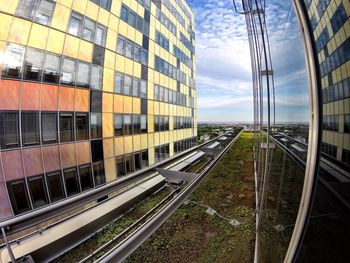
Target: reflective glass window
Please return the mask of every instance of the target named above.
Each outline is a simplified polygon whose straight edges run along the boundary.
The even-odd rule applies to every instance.
[[[102,112],[102,92],[98,91],[91,91],[90,94],[90,111],[93,112]]]
[[[131,115],[124,115],[123,122],[123,134],[126,135],[131,135],[132,133],[132,119]]]
[[[111,7],[111,4],[112,0],[101,0],[100,6],[105,9],[109,11],[110,11]]]
[[[90,19],[89,19],[85,17],[82,38],[88,41],[92,41],[94,36],[95,26],[95,22]]]
[[[14,214],[18,214],[31,210],[31,206],[30,206],[28,194],[26,186],[24,181],[22,179],[21,181],[13,182],[9,182],[7,185],[12,206],[14,213]]]
[[[125,42],[126,42],[125,38],[119,36],[117,42],[117,53],[124,55],[125,53]]]
[[[23,146],[34,145],[39,144],[39,114],[36,112],[23,112],[22,111],[21,116],[22,137]]]
[[[127,22],[128,20],[129,11],[128,8],[123,5],[122,4],[121,11],[121,16],[120,16],[123,21]]]
[[[131,90],[132,84],[132,78],[130,76],[126,75],[124,75],[124,86],[123,93],[126,95],[131,95],[131,94],[132,88]]]
[[[147,99],[147,82],[142,80],[141,79],[140,93],[140,97],[144,99]]]
[[[133,134],[140,134],[141,132],[141,124],[140,115],[134,115],[132,116],[133,128]]]
[[[89,189],[93,188],[93,184],[91,170],[90,165],[79,166],[79,172],[81,187],[82,191],[85,191]]]
[[[90,113],[90,128],[91,138],[100,138],[102,135],[102,117],[101,113]]]
[[[125,157],[125,161],[126,173],[128,174],[133,172],[134,170],[134,166],[133,155],[129,154],[131,155],[126,155]]]
[[[105,46],[106,34],[106,29],[105,27],[101,25],[97,25],[96,30],[95,38],[94,43],[101,46]]]
[[[134,166],[135,170],[140,170],[142,167],[141,157],[141,153],[135,153],[134,156]]]
[[[136,97],[140,97],[140,80],[134,78],[133,80],[132,87],[132,95]]]
[[[49,203],[46,191],[46,188],[44,180],[42,176],[38,177],[36,177],[28,179],[28,184],[32,202],[34,208],[37,208],[45,205]]]
[[[128,22],[129,24],[130,25],[134,27],[136,27],[136,14],[133,12],[129,12]]]
[[[142,166],[143,168],[148,166],[148,150],[143,151],[141,152],[142,158]]]
[[[141,60],[141,47],[135,44],[134,46],[133,55],[134,57],[132,58],[136,61],[140,62]]]
[[[43,82],[56,83],[56,85],[59,81],[60,77],[60,70],[59,72],[60,65],[60,57],[56,55],[49,53],[47,53],[45,57],[45,60],[43,70]]]
[[[117,157],[116,159],[117,175],[118,176],[122,176],[126,175],[126,172],[124,158],[122,157]]]
[[[24,74],[23,78],[27,80],[40,81],[41,76],[41,72],[43,64],[43,52],[39,50],[30,48],[27,48],[25,57],[24,70]]]
[[[51,21],[51,17],[52,19],[55,4],[53,2],[45,0],[41,0],[39,4],[38,8],[36,12],[34,21],[45,25],[49,25]]]
[[[117,114],[115,114],[114,117],[114,132],[115,136],[122,136],[123,134],[123,115]]]
[[[43,143],[56,143],[57,141],[57,113],[53,112],[47,113],[43,112],[41,114],[42,140]]]
[[[89,126],[88,117],[88,113],[76,113],[76,139],[79,140],[84,140],[88,139],[89,135]]]
[[[73,114],[71,113],[60,113],[60,141],[63,142],[73,141],[74,139],[74,127]]]
[[[102,74],[103,70],[101,66],[92,65],[91,68],[91,81],[90,86],[91,84],[91,89],[101,90],[102,88]]]
[[[74,85],[75,83],[75,77],[76,65],[76,61],[71,59],[65,58],[63,60],[62,66],[61,79],[61,83],[70,85]]]
[[[32,21],[34,13],[37,0],[20,0],[18,3],[16,11],[16,15],[19,16],[24,17]]]
[[[93,165],[93,169],[95,185],[96,186],[103,184],[106,182],[105,177],[105,173],[104,169],[103,160],[102,162],[94,163]]]
[[[127,40],[126,42],[126,46],[125,55],[126,56],[129,58],[133,58],[133,53],[132,55],[133,49],[133,43],[131,41]]]
[[[3,77],[12,78],[21,78],[22,68],[25,50],[26,49],[22,46],[14,44],[10,43],[12,44],[8,44],[5,54],[5,56],[3,60],[2,59],[3,66],[2,75]]]
[[[78,64],[77,81],[77,86],[86,87],[88,88],[89,86],[90,68],[90,64],[89,64],[82,62],[79,61]]]
[[[80,36],[81,34],[83,20],[83,16],[79,14],[72,12],[72,13],[69,26],[68,29],[68,33],[69,33],[76,36]]]
[[[73,168],[64,171],[64,177],[67,194],[68,197],[76,194],[80,192],[80,190],[78,178],[77,172],[75,168]]]
[[[115,76],[114,88],[114,92],[117,93],[121,94],[122,93],[123,81],[123,76],[122,74],[118,74],[118,72]]]
[[[59,172],[53,172],[46,175],[48,187],[51,202],[55,202],[60,200],[64,198],[65,196],[62,180],[61,173]]]
[[[17,147],[19,146],[19,114],[16,112],[0,112],[0,145],[2,149]]]
[[[141,115],[140,118],[140,129],[141,133],[147,133],[147,115]]]

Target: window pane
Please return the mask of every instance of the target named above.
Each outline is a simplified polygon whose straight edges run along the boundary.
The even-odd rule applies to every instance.
[[[93,165],[93,169],[95,185],[96,186],[103,184],[106,182],[105,177],[103,162],[98,162],[100,163],[94,163]]]
[[[122,93],[123,79],[123,75],[119,74],[116,74],[115,76],[114,91],[116,93],[122,94],[120,93]]]
[[[148,150],[146,150],[142,152],[142,166],[143,168],[148,166]]]
[[[28,180],[28,184],[31,196],[33,207],[36,208],[40,207],[49,203],[48,200],[47,196],[46,189],[43,178],[41,177],[36,177],[38,178],[33,178]]]
[[[77,81],[77,85],[83,87],[87,87],[88,89],[89,85],[90,67],[90,65],[86,63],[80,62],[78,62],[78,66]]]
[[[75,75],[76,65],[76,61],[70,59],[64,58],[63,61],[62,68],[62,72],[61,83],[72,85],[74,85],[75,81]]]
[[[24,181],[20,181],[18,182],[8,183],[8,188],[12,206],[15,214],[17,214],[25,212],[29,210],[31,210],[27,191]]]
[[[68,32],[69,33],[76,36],[80,36],[80,32],[81,30],[83,17],[81,15],[74,13],[72,13],[70,23],[69,25]]]
[[[54,7],[54,3],[50,2],[46,0],[41,0],[36,13],[35,18],[34,20],[39,23],[46,25],[48,25],[50,24],[53,13]]]
[[[79,169],[80,180],[82,191],[84,191],[93,188],[92,174],[91,173],[90,165],[86,165],[88,166],[81,166]]]
[[[5,55],[4,59],[2,60],[3,66],[2,76],[9,78],[21,78],[22,66],[24,57],[25,49],[24,47],[19,45],[13,44],[8,44]]]
[[[90,114],[91,132],[91,138],[100,138],[102,135],[102,120],[101,113],[92,113]]]
[[[24,70],[24,79],[38,81],[40,81],[42,67],[43,65],[43,52],[35,49],[27,48],[25,59]]]
[[[90,111],[93,112],[102,112],[102,92],[98,91],[91,91],[90,94],[91,95],[90,102]]]
[[[18,113],[14,112],[6,112],[4,113],[0,113],[0,145],[2,149],[17,147],[19,146],[19,117]]]
[[[140,94],[141,98],[147,99],[147,82],[145,81],[141,81],[141,83]]]
[[[96,29],[96,32],[95,39],[94,43],[102,46],[105,46],[106,30],[106,28],[100,25],[98,25]]]
[[[22,124],[21,122],[22,130],[22,135],[23,145],[25,146],[30,145],[34,145],[39,144],[39,122],[38,113],[28,112],[22,112]]]
[[[77,113],[76,116],[76,136],[77,140],[84,140],[88,139],[88,114],[86,113]]]
[[[129,13],[128,22],[131,26],[136,27],[136,14],[132,12]]]
[[[124,38],[122,37],[118,37],[117,48],[117,53],[124,55],[125,53],[125,42],[126,42]]]
[[[66,188],[67,194],[68,197],[76,194],[80,192],[78,179],[76,169],[72,169],[64,171],[64,176]]]
[[[60,69],[60,58],[59,56],[48,53],[47,53],[45,57],[45,59],[43,71],[43,80],[44,82],[55,83],[57,84],[59,82],[60,76],[59,67]]]
[[[114,132],[115,136],[122,136],[123,134],[123,116],[121,115],[115,114],[114,117]]]
[[[47,175],[47,181],[51,202],[55,202],[64,198],[65,196],[62,182],[61,173],[57,172],[58,173],[52,173]]]
[[[134,165],[133,156],[131,155],[126,155],[125,158],[126,173],[128,174],[133,172],[134,170],[133,163]]]
[[[111,7],[111,0],[101,0],[100,6],[105,9],[109,11],[110,11]]]
[[[147,115],[141,115],[140,124],[141,133],[147,133]]]
[[[41,116],[42,135],[42,139],[43,143],[56,143],[57,141],[57,114],[55,113],[42,113]]]
[[[94,65],[92,65],[91,70],[91,89],[101,90],[102,74],[102,67]]]
[[[73,114],[71,113],[61,113],[60,116],[60,141],[63,142],[73,141],[74,139],[74,133]]]
[[[124,135],[131,135],[132,131],[132,120],[131,115],[124,115],[123,123],[124,131]]]
[[[142,51],[141,58],[141,63],[145,65],[149,64],[148,63],[148,51],[143,49]]]
[[[91,20],[87,18],[85,18],[84,23],[83,33],[82,38],[88,41],[92,41],[93,39],[95,27],[95,23]]]
[[[138,115],[134,115],[132,116],[133,126],[133,134],[140,134],[141,132],[140,116]]]
[[[36,0],[20,0],[17,6],[16,13],[16,15],[24,17],[29,19],[32,20],[33,18],[35,8]]]
[[[128,16],[129,12],[127,8],[123,5],[122,4],[121,13],[121,19],[126,22],[128,21]]]
[[[132,78],[130,76],[124,75],[124,88],[123,93],[126,95],[131,95],[131,94]]]
[[[133,48],[133,44],[132,42],[127,40],[126,42],[126,46],[125,55],[126,56],[129,58],[133,58],[133,53],[132,55]]]
[[[116,158],[117,174],[118,177],[121,176],[127,175],[126,174],[124,159],[123,157],[119,157],[117,158]]]
[[[134,45],[134,49],[133,54],[134,57],[133,58],[134,60],[140,62],[141,60],[141,47],[140,47],[136,45]]]
[[[133,93],[132,95],[136,97],[140,97],[140,80],[134,79],[133,80],[133,86],[132,90],[133,89],[132,93]]]
[[[141,157],[141,153],[138,153],[134,154],[134,164],[135,170],[140,170],[142,167]]]

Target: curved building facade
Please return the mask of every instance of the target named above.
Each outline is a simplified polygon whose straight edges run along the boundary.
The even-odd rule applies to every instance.
[[[0,221],[44,207],[114,181],[128,174],[146,167],[192,147],[196,144],[196,79],[194,20],[193,14],[185,1],[117,0],[18,0],[12,1],[0,0],[0,61],[1,65],[0,94]]]

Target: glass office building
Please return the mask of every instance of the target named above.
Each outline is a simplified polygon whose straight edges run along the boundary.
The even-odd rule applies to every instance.
[[[117,180],[123,176],[146,167],[190,148],[195,144],[196,128],[196,79],[194,20],[193,13],[184,0],[122,0],[16,0],[12,1],[0,0],[0,220],[7,219],[66,199]]]

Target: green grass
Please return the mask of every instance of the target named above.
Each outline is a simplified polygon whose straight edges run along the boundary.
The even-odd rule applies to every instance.
[[[243,223],[240,227],[235,228],[226,221],[216,216],[210,216],[205,213],[206,208],[193,204],[182,205],[157,232],[130,257],[126,262],[249,262],[253,261],[255,233],[255,219],[254,215],[255,201],[252,148],[253,144],[253,137],[251,133],[243,133],[220,162],[207,177],[189,199],[209,206],[225,217],[233,218]]]

